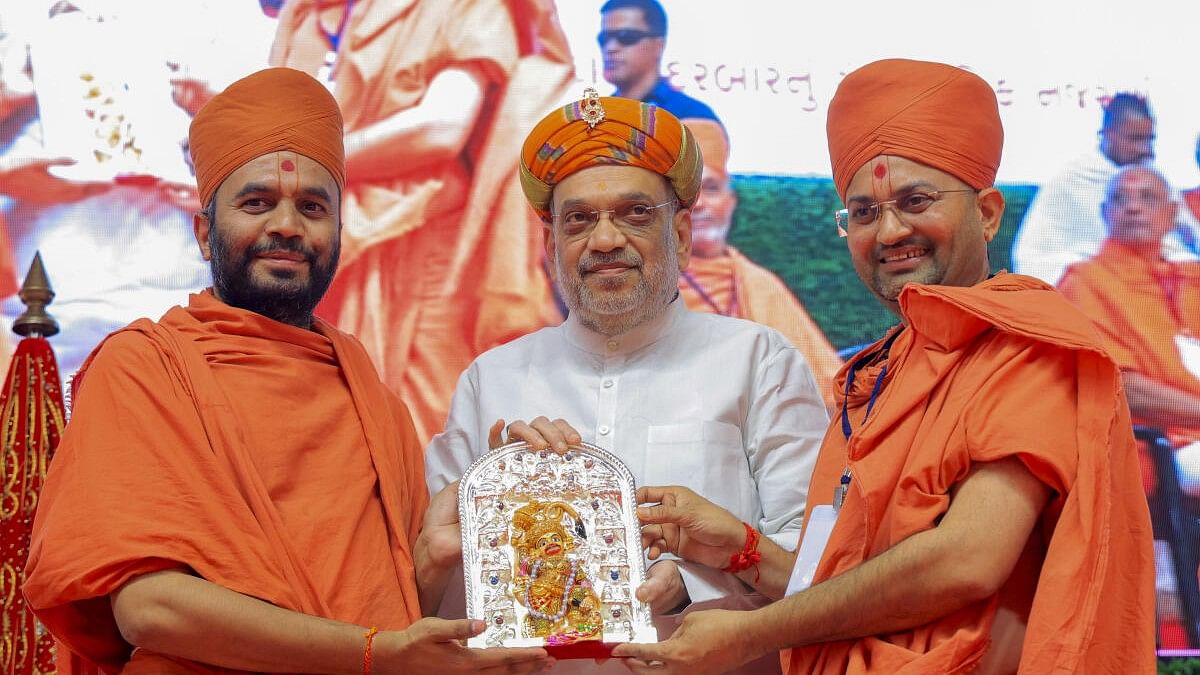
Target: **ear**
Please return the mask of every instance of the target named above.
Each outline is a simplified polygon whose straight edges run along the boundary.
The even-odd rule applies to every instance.
[[[552,224],[543,220],[542,223],[543,246],[550,275],[552,280],[558,282],[557,275],[558,273],[557,266],[554,262],[555,258],[555,251],[556,247],[553,228]]]
[[[210,237],[211,223],[206,214],[202,211],[197,211],[193,216],[193,230],[195,238],[199,246],[202,256],[205,261],[211,261],[211,250]]]
[[[691,211],[690,207],[685,209],[681,208],[674,215],[672,224],[676,235],[676,252],[680,270],[685,270],[689,262],[692,248]]]
[[[983,235],[986,242],[991,242],[996,235],[1000,226],[1005,208],[1005,202],[1002,193],[994,187],[990,187],[980,190],[976,203],[981,223]]]

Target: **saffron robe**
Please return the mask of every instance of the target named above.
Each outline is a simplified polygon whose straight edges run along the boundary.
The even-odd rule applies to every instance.
[[[776,275],[752,261],[733,247],[727,247],[727,255],[714,258],[691,257],[686,271],[704,291],[704,296],[681,275],[679,284],[680,294],[690,310],[721,314],[749,320],[778,330],[802,353],[811,369],[827,407],[833,408],[833,379],[843,363],[834,348],[800,302]]]
[[[421,616],[411,552],[427,502],[421,449],[403,404],[384,387],[357,341],[319,320],[310,332],[223,304],[208,292],[191,296],[188,308],[173,308],[157,323],[142,319],[106,339],[89,358],[75,381],[74,413],[49,471],[35,522],[24,593],[39,618],[60,642],[59,665],[72,660],[75,672],[174,673],[222,671],[131,648],[118,633],[108,596],[133,577],[165,569],[182,569],[230,589],[298,612],[385,629],[402,629]]]
[[[891,347],[884,385],[868,420],[862,418],[881,364],[860,369],[848,399],[839,394],[839,407],[849,405],[854,432],[847,443],[840,423],[831,424],[814,472],[807,509],[830,502],[845,467],[853,471],[851,487],[816,573],[815,583],[843,574],[918,532],[933,528],[950,505],[952,490],[976,464],[1014,456],[1053,491],[1015,569],[997,594],[911,630],[813,645],[784,652],[787,673],[914,674],[971,672],[983,662],[1000,607],[1027,622],[1023,644],[1006,647],[1014,665],[1020,648],[1020,674],[1041,675],[1052,673],[1154,673],[1154,570],[1150,520],[1142,488],[1129,415],[1116,366],[1100,346],[1089,321],[1051,288],[1029,276],[1002,274],[971,288],[909,285],[901,293],[900,304],[906,325]],[[837,382],[844,392],[846,368]]]
[[[352,174],[343,197],[343,250],[340,270],[317,312],[360,339],[388,384],[411,408],[419,437],[424,443],[443,428],[456,379],[477,354],[560,319],[542,263],[541,229],[521,194],[517,170],[521,139],[572,82],[572,58],[549,0],[360,0],[353,3],[334,66],[334,91],[350,134],[420,105],[430,83],[443,69],[471,68],[486,79],[483,103],[462,153],[438,163],[422,165],[383,182],[360,182]],[[337,21],[319,23],[318,0],[297,0],[284,6],[271,62],[317,74],[329,47],[321,34]],[[396,149],[398,171],[403,171],[405,148]]]
[[[1174,339],[1179,333],[1200,336],[1200,262],[1148,261],[1120,242],[1108,239],[1094,259],[1071,266],[1058,286],[1062,293],[1092,319],[1106,349],[1122,370],[1132,371],[1195,396],[1200,396],[1200,379],[1184,365]],[[1200,440],[1200,429],[1181,424],[1165,430],[1175,444],[1181,445]]]

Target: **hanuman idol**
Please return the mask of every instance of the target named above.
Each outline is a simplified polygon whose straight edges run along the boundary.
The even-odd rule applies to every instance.
[[[575,539],[564,522],[574,522],[577,534],[584,536],[583,525],[577,513],[570,505],[560,501],[544,502],[533,500],[513,513],[510,542],[517,555],[512,584],[514,598],[526,608],[525,634],[530,637],[542,637],[558,643],[600,639],[603,626],[600,602],[581,562],[566,555],[576,548]]]

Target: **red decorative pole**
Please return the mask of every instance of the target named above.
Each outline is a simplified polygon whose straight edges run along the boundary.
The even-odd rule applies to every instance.
[[[27,310],[13,323],[13,331],[24,337],[16,347],[0,395],[0,601],[2,605],[2,634],[0,638],[0,674],[43,675],[54,672],[53,641],[30,612],[21,593],[33,519],[50,459],[59,441],[65,422],[65,412],[60,378],[54,354],[46,338],[60,332],[57,323],[44,309],[54,298],[39,253],[34,258],[19,295]]]

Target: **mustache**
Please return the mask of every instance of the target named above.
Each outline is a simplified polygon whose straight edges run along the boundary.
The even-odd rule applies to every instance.
[[[296,239],[280,239],[272,238],[267,241],[248,247],[245,253],[245,259],[249,260],[262,253],[277,251],[296,253],[304,257],[309,264],[314,266],[317,262],[317,255],[314,250]]]
[[[875,259],[881,259],[887,252],[908,247],[916,247],[934,249],[933,243],[928,238],[917,236],[912,236],[893,244],[885,245],[876,245],[874,251]]]
[[[642,261],[640,257],[632,251],[626,249],[618,251],[589,253],[582,256],[578,264],[578,269],[581,274],[593,271],[596,267],[615,263],[637,268],[641,267]]]

